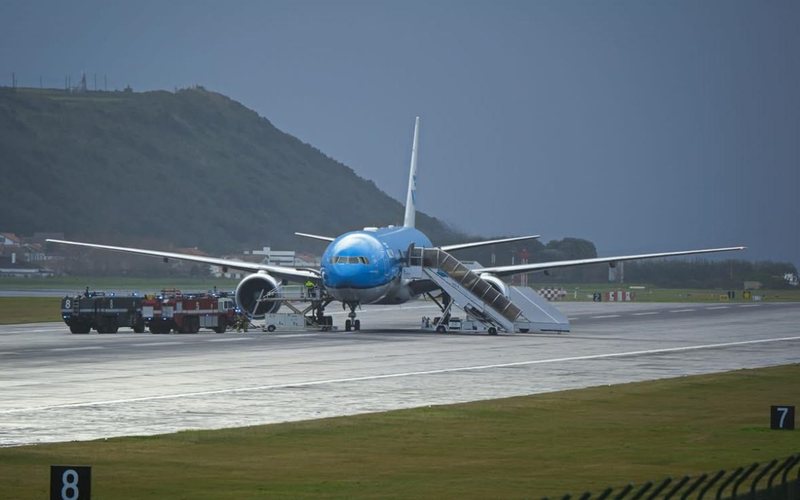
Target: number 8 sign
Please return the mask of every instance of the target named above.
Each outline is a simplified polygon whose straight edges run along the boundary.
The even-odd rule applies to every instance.
[[[51,466],[51,475],[50,500],[90,500],[91,496],[91,467],[85,466]]]

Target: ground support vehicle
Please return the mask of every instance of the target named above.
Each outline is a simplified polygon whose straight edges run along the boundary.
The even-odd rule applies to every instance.
[[[478,332],[496,334],[496,330],[492,331],[493,327],[487,327],[484,323],[474,319],[467,315],[466,319],[462,319],[458,317],[451,316],[447,317],[437,317],[433,318],[425,317],[422,318],[422,329],[425,331],[434,331],[438,333],[457,332],[465,331],[470,332]]]
[[[267,332],[282,331],[296,331],[319,330],[327,331],[334,329],[331,316],[325,316],[319,317],[296,312],[290,313],[271,313],[265,315],[262,330]]]
[[[61,302],[61,308],[62,318],[69,327],[72,333],[88,333],[93,329],[100,333],[117,333],[119,327],[130,327],[137,333],[144,333],[145,325],[140,313],[144,297],[135,295],[127,296],[118,296],[114,294],[106,294],[102,292],[90,292],[72,297],[64,297]]]
[[[325,295],[323,291],[315,288],[310,290],[300,287],[284,286],[277,293],[273,293],[258,299],[257,303],[264,302],[277,302],[292,311],[288,313],[269,313],[264,315],[263,331],[272,332],[278,330],[316,330],[327,331],[334,330],[332,316],[323,314],[325,308],[332,300]]]
[[[217,333],[224,333],[228,327],[235,324],[237,313],[235,304],[232,298],[220,296],[212,293],[183,293],[179,290],[162,290],[160,295],[148,297],[142,304],[142,316],[151,333],[169,333],[173,331],[180,333],[196,333],[202,328],[211,329]]]

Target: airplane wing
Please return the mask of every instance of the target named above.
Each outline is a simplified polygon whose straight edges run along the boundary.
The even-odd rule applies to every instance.
[[[645,254],[595,258],[548,262],[491,267],[476,269],[472,270],[478,273],[490,273],[499,276],[504,276],[528,272],[543,271],[551,269],[598,263],[612,263],[620,261],[657,258],[675,256],[744,250],[747,247],[741,246],[732,247],[705,249],[671,252]]]
[[[171,259],[208,264],[226,268],[252,272],[264,271],[282,279],[297,281],[303,281],[308,279],[317,280],[321,277],[318,271],[311,269],[302,269],[246,262],[237,260],[198,256],[194,255],[134,248],[113,246],[63,240],[47,239],[46,242],[121,252],[162,258],[166,260]]]
[[[331,237],[317,235],[299,232],[295,232],[294,234],[300,236],[313,239],[329,242],[331,242],[335,240],[335,238]]]
[[[439,248],[447,252],[457,250],[482,246],[526,240],[535,239],[539,238],[541,235],[533,235],[529,236],[524,236],[482,241],[440,246]]]

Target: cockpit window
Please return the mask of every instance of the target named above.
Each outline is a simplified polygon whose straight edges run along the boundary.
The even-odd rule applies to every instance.
[[[369,259],[363,256],[334,256],[331,260],[332,263],[337,264],[369,264]]]

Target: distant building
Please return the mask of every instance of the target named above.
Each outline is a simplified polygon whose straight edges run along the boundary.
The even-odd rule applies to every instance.
[[[0,256],[0,277],[23,277],[27,278],[32,277],[51,277],[55,274],[51,269],[32,267],[27,263],[18,262],[16,253],[12,253],[10,256]]]
[[[13,233],[0,233],[0,246],[5,247],[19,247],[21,243],[21,239]]]
[[[744,290],[756,290],[761,289],[763,285],[761,282],[757,281],[745,281],[743,285],[744,285]]]
[[[266,246],[259,250],[245,251],[243,255],[226,256],[222,258],[233,260],[239,260],[247,262],[288,267],[308,267],[315,268],[320,266],[320,258],[311,254],[301,253],[294,251],[286,251],[274,250]],[[225,272],[221,266],[210,266],[210,271],[212,275],[219,278],[239,279],[243,278],[247,273],[242,271],[229,269]]]

